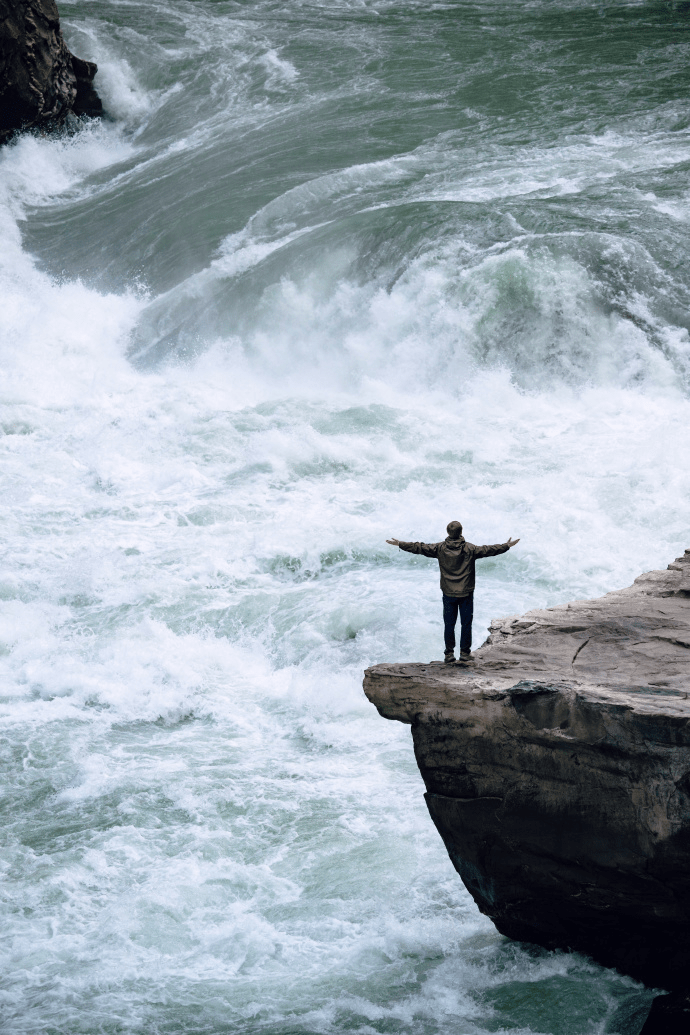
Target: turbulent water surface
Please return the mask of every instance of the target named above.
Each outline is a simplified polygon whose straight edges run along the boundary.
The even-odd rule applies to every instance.
[[[437,541],[456,517],[473,543],[522,537],[514,552],[482,563],[475,612],[475,645],[492,617],[609,591],[690,547],[690,380],[688,234],[690,215],[689,4],[573,0],[71,0],[60,7],[72,50],[99,63],[97,85],[113,118],[68,138],[23,137],[0,153],[0,308],[3,562],[0,584],[2,756],[2,1031],[46,1035],[207,1033],[473,1035],[491,1032],[636,1035],[653,993],[581,956],[540,951],[503,940],[466,894],[427,815],[408,728],[382,720],[361,694],[362,669],[372,662],[440,657],[440,596],[434,564],[385,546],[387,536]]]

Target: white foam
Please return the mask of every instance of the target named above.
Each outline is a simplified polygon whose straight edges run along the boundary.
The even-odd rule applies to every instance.
[[[97,23],[82,22],[73,24],[66,20],[63,27],[68,42],[76,54],[97,64],[98,68],[94,83],[108,116],[133,126],[149,114],[161,100],[161,94],[165,95],[165,91],[149,91],[142,85],[130,63],[119,48],[113,47],[113,42]],[[128,29],[127,35],[131,47],[132,42],[151,51],[154,47],[153,42]],[[175,92],[181,88],[177,84],[172,88]]]
[[[268,85],[274,88],[279,85],[292,83],[297,79],[299,72],[292,63],[284,58],[280,57],[276,49],[270,49],[259,58],[259,62],[264,66],[269,74]]]
[[[165,311],[184,295],[184,308],[284,255],[287,266],[264,286],[251,321],[216,339],[195,361],[141,373],[124,356],[147,304],[136,291],[98,292],[73,279],[53,279],[22,248],[18,221],[33,206],[98,196],[94,174],[123,161],[154,162],[192,143],[177,139],[139,156],[116,127],[96,126],[67,141],[23,139],[0,155],[0,216],[6,245],[0,263],[0,321],[3,574],[0,589],[0,706],[7,743],[6,838],[0,861],[13,892],[3,911],[5,1000],[17,1033],[41,1025],[149,1030],[163,1023],[323,1031],[486,1031],[505,1015],[492,997],[513,982],[543,997],[636,994],[633,985],[574,956],[512,950],[476,912],[427,817],[407,727],[382,721],[361,694],[362,667],[383,660],[427,660],[441,653],[439,593],[434,565],[386,546],[390,535],[436,541],[450,518],[461,518],[470,540],[493,542],[520,535],[520,547],[479,571],[476,639],[494,616],[614,589],[688,545],[690,417],[686,386],[688,336],[658,316],[643,285],[663,274],[640,248],[633,255],[603,233],[591,245],[617,269],[640,271],[641,287],[607,308],[580,235],[528,233],[516,224],[512,238],[482,249],[459,232],[416,248],[386,285],[360,272],[353,238],[290,265],[291,248],[392,191],[398,202],[584,190],[600,157],[606,171],[649,164],[612,138],[565,150],[560,167],[544,170],[544,153],[521,151],[510,169],[503,153],[459,183],[455,155],[435,171],[428,151],[340,170],[287,190],[224,239],[215,260],[156,303]],[[156,105],[118,58],[112,68],[98,55],[111,104],[135,132]],[[254,47],[252,53],[284,88],[301,81],[280,50]],[[191,22],[196,41],[214,27]]]

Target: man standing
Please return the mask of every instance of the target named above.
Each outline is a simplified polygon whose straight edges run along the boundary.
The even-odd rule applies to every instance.
[[[451,521],[447,527],[448,536],[445,541],[433,544],[417,542],[402,542],[396,539],[386,540],[391,545],[396,545],[402,550],[438,559],[441,575],[440,582],[443,598],[445,650],[444,659],[446,663],[454,663],[455,629],[459,610],[461,622],[460,660],[468,660],[471,654],[473,607],[473,596],[475,585],[475,560],[504,553],[517,543],[520,539],[509,539],[505,544],[477,546],[467,542],[462,535],[462,524],[458,521]]]

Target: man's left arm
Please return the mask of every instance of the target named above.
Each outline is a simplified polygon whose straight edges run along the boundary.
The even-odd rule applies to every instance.
[[[521,540],[509,538],[509,540],[503,544],[476,546],[474,554],[475,558],[479,559],[498,555],[508,551],[513,546]]]

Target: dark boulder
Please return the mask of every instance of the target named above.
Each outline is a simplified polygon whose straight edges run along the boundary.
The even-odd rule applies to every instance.
[[[76,80],[77,93],[72,108],[75,115],[82,116],[96,117],[103,114],[103,105],[93,85],[93,80],[97,71],[97,64],[72,56],[72,65]]]
[[[659,996],[654,1001],[649,1015],[639,1035],[687,1035],[690,1031],[690,992],[680,992],[665,996]]]
[[[92,85],[97,65],[73,57],[65,43],[61,32],[57,7],[54,0],[0,0],[0,143],[6,140],[18,129],[58,127],[72,110],[76,115],[97,115],[102,113],[102,105]]]

